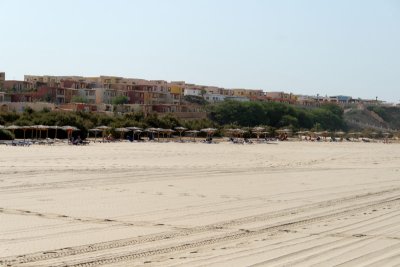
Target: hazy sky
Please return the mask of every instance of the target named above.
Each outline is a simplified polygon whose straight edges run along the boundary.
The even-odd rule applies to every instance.
[[[342,94],[366,98],[376,98],[396,102],[400,101],[400,0],[317,0],[313,1],[301,0],[240,0],[63,0],[0,0],[0,71],[5,71],[8,79],[23,79],[23,74],[74,75],[88,76],[109,75],[149,79],[182,80],[193,83],[234,88],[262,89],[266,91],[283,91],[306,94],[335,95]]]

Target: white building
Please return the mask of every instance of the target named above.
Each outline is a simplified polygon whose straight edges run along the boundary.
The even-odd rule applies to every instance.
[[[227,96],[226,95],[225,100],[230,100],[242,102],[246,102],[250,101],[250,99],[246,97],[240,96]]]
[[[221,102],[225,100],[226,96],[225,95],[217,94],[213,94],[205,93],[207,94],[203,94],[205,95],[203,96],[206,101],[213,103],[217,102]]]
[[[198,88],[185,88],[184,91],[184,96],[202,96],[202,90]]]

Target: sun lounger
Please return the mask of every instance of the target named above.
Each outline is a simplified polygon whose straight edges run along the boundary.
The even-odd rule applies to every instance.
[[[0,144],[3,144],[9,146],[9,145],[12,146],[29,146],[33,143],[31,141],[25,140],[26,141],[22,140],[4,140],[0,142]]]

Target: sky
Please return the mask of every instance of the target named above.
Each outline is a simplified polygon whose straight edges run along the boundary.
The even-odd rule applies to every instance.
[[[262,89],[266,91],[283,91],[292,93],[324,96],[342,95],[395,102],[400,102],[400,0],[225,0],[0,0],[0,71],[6,72],[6,79],[23,79],[23,75],[69,75],[90,76],[109,75],[133,78],[159,79],[234,88]]]

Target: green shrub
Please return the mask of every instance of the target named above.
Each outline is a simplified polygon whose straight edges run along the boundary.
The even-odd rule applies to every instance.
[[[13,140],[15,138],[13,133],[9,131],[4,129],[0,129],[0,140]]]

